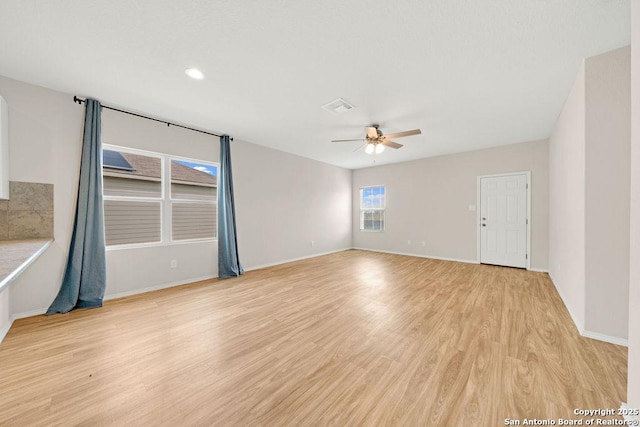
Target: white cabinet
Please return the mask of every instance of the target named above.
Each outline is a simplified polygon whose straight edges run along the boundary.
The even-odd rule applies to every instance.
[[[0,199],[9,199],[9,143],[8,120],[8,106],[4,99],[0,95]]]

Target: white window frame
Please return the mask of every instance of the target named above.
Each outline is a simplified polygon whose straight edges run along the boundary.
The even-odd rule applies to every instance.
[[[164,227],[163,225],[165,221],[164,215],[165,211],[165,191],[164,178],[165,166],[162,154],[153,152],[126,147],[108,144],[103,144],[102,149],[128,153],[158,158],[160,159],[161,167],[161,192],[160,197],[119,196],[103,196],[103,200],[144,202],[149,203],[149,202],[160,203],[160,241],[113,245],[107,245],[106,250],[162,246],[165,236]]]
[[[386,209],[387,191],[385,185],[372,185],[368,186],[364,186],[360,187],[359,192],[359,203],[360,207],[359,220],[359,228],[361,232],[365,232],[380,233],[385,231],[386,225]],[[363,190],[369,188],[377,188],[379,187],[383,188],[384,192],[384,205],[380,208],[363,208]],[[383,221],[382,228],[378,230],[372,230],[364,229],[364,211],[370,211],[375,210],[382,211],[384,219]]]
[[[117,200],[143,202],[160,202],[161,209],[160,216],[161,231],[160,229],[161,239],[159,242],[152,242],[112,245],[106,246],[106,251],[136,248],[154,247],[176,245],[203,242],[213,242],[217,241],[218,229],[218,213],[217,200],[214,204],[216,205],[216,238],[210,238],[173,240],[171,231],[172,217],[171,178],[170,164],[171,160],[180,160],[202,164],[215,167],[219,174],[219,163],[184,157],[164,153],[145,150],[110,144],[103,144],[102,149],[160,158],[161,162],[161,197],[155,197],[109,196],[103,196],[104,200]],[[193,202],[187,199],[186,201]]]

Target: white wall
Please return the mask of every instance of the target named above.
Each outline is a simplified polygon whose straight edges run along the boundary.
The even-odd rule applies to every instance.
[[[244,267],[250,268],[347,248],[351,246],[351,171],[237,140],[232,143],[232,151],[240,257]],[[10,122],[11,180],[54,184],[54,242],[38,260],[10,285],[10,308],[12,316],[43,312],[55,297],[61,281],[71,233],[77,185],[84,108],[73,103],[71,95],[0,77],[0,92],[9,104]],[[136,293],[143,290],[217,276],[217,242],[203,242],[107,251],[107,297]],[[219,143],[217,138],[103,109],[103,142],[186,157],[218,162]],[[178,259],[178,268],[170,269],[171,259]]]
[[[244,268],[249,269],[329,252],[351,248],[350,208],[351,190],[351,171],[236,139],[231,144],[231,149],[240,259]],[[217,242],[184,244],[146,248],[108,250],[108,281],[107,294],[125,294],[141,289],[217,276]],[[103,110],[103,143],[118,145],[210,161],[219,162],[219,142],[218,138],[110,111]],[[173,259],[178,260],[178,267],[172,270],[169,263]]]
[[[243,266],[249,269],[307,256],[351,248],[351,171],[337,167],[245,142],[234,141],[232,148],[233,173],[238,229],[239,252]]]
[[[217,276],[217,241],[121,249],[107,249],[107,282],[106,297],[125,295],[151,289]],[[102,123],[103,143],[128,147],[215,162],[219,161],[219,145],[218,138],[204,134],[198,133],[156,122],[112,111],[103,108]],[[177,260],[177,268],[170,268],[171,260]]]
[[[630,49],[626,47],[585,59],[586,116],[585,197],[585,249],[585,330],[593,333],[626,339],[628,330],[629,260],[629,231],[630,141]]]
[[[550,138],[550,202],[549,273],[581,333],[591,337],[619,343],[626,342],[628,326],[628,308],[626,302],[628,297],[629,217],[629,48],[622,48],[585,60]]]
[[[74,202],[77,186],[83,111],[74,104],[70,95],[45,89],[6,78],[0,77],[0,93],[7,101],[9,108],[10,180],[54,184],[54,241],[44,253],[20,276],[10,284],[11,310],[12,314],[47,308],[57,293],[63,272],[63,266],[66,259],[73,217]]]
[[[628,361],[628,385],[627,400],[629,408],[640,408],[640,270],[640,2],[632,0],[631,5],[631,172],[630,237],[630,265],[629,314]]]
[[[582,66],[549,140],[549,273],[580,331],[584,329],[585,313],[585,295],[584,291],[585,271],[585,195],[584,187],[585,170],[585,70]]]
[[[353,172],[353,219],[352,223],[354,247],[474,262],[477,262],[477,213],[469,210],[469,205],[477,205],[477,176],[482,175],[526,171],[532,171],[532,216],[531,220],[532,236],[531,268],[547,270],[548,225],[548,142],[543,140],[430,158],[357,170]],[[372,185],[386,185],[385,231],[380,233],[359,231],[359,188]]]

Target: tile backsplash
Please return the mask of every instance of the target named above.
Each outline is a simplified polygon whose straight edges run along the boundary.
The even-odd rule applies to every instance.
[[[29,183],[10,181],[10,200],[0,200],[0,240],[17,240],[53,237],[53,184]]]

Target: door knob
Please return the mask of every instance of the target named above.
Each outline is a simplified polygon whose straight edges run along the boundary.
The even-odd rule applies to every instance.
[[[485,221],[486,219],[487,218],[483,217],[482,220]]]
[[[482,227],[486,227],[486,223],[485,225],[483,222]]]

